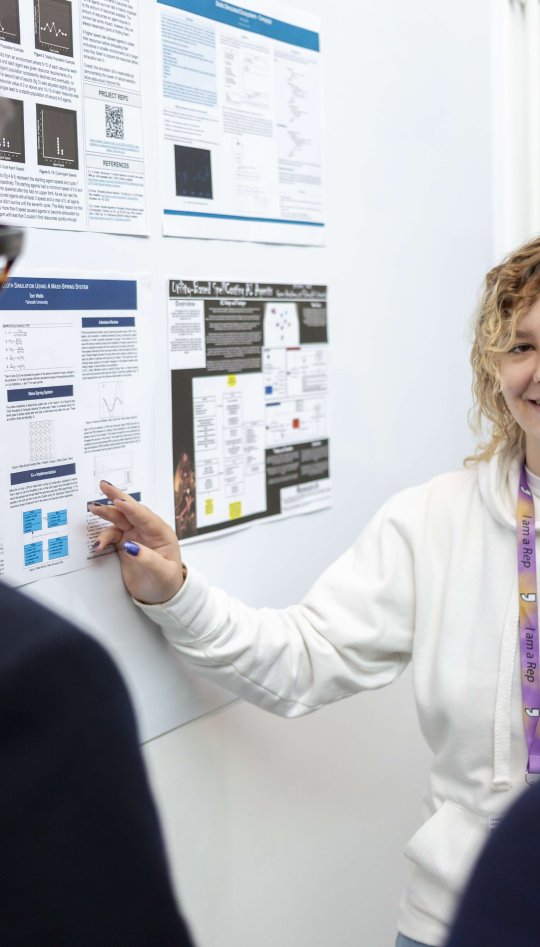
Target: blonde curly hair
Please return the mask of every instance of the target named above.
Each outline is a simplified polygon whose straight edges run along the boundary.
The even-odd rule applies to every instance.
[[[498,450],[508,458],[525,454],[525,434],[509,411],[502,393],[498,367],[501,354],[509,350],[514,343],[517,325],[520,318],[540,296],[540,237],[536,237],[508,255],[503,261],[488,272],[482,297],[476,314],[474,338],[471,354],[474,403],[470,415],[470,423],[479,440],[476,452],[465,460],[466,464],[489,460]]]

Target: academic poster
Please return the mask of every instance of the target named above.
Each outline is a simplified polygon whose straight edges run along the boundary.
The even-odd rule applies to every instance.
[[[0,112],[3,117],[0,139],[0,219],[21,225],[128,234],[147,234],[140,70],[138,0],[0,0]]]
[[[202,281],[171,279],[168,284],[169,336],[171,379],[173,472],[176,532],[180,540],[199,538],[257,520],[311,512],[331,505],[329,454],[327,297],[326,286]]]
[[[67,276],[55,273],[39,276],[35,274],[11,279],[0,298],[0,363],[3,407],[0,419],[0,572],[17,585],[87,567],[96,558],[92,547],[105,522],[87,510],[88,501],[107,502],[98,485],[105,478],[140,500],[146,494],[152,475],[148,417],[152,382],[149,369],[148,320],[148,281],[139,279],[88,278],[83,274]]]
[[[318,18],[288,5],[256,0],[245,7],[220,0],[158,0],[158,56],[163,68],[160,99],[163,230],[166,235],[313,245],[324,243],[325,221],[323,193],[320,29]]]

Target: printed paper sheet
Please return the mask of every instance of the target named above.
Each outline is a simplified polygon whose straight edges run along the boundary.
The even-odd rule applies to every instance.
[[[151,387],[148,357],[148,280],[34,274],[11,279],[0,299],[0,360],[4,407],[0,423],[1,460],[0,477],[1,522],[0,539],[0,572],[17,585],[86,567],[96,559],[92,547],[105,522],[86,510],[88,501],[107,502],[98,485],[101,479],[109,480],[139,500],[149,487],[152,473],[148,415]]]
[[[0,220],[33,226],[132,234],[147,234],[139,52],[138,0],[32,0],[0,0],[0,111],[4,117],[0,139]]]
[[[159,59],[162,63],[162,138],[163,230],[170,235],[314,245],[324,242],[324,221],[321,144],[321,78],[319,22],[315,17],[271,1],[250,3],[249,9],[221,0],[160,0],[159,5]]]
[[[326,286],[200,281],[170,279],[168,293],[172,412],[172,435],[176,533],[182,540],[203,536],[263,518],[309,512],[330,506],[328,407],[328,363]]]

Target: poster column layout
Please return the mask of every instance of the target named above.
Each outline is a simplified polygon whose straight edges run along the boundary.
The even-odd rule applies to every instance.
[[[107,479],[139,500],[151,480],[151,452],[144,440],[148,438],[149,375],[144,359],[146,350],[141,323],[148,290],[135,280],[37,276],[11,279],[0,301],[0,336],[3,406],[1,421],[0,483],[2,510],[1,569],[13,583],[20,584],[86,567],[94,561],[93,545],[105,522],[87,511],[88,501],[107,502],[99,487],[100,480]]]
[[[173,465],[176,531],[180,540],[198,538],[256,520],[314,511],[330,506],[328,407],[327,398],[328,360],[326,286],[200,281],[171,279],[168,292],[171,378]]]
[[[135,234],[147,234],[140,75],[138,0],[47,0],[0,0],[0,113],[3,122],[0,137],[0,219],[36,226]]]
[[[313,245],[324,243],[324,226],[322,160],[321,77],[319,19],[275,2],[255,0],[246,8],[221,0],[159,0],[159,60],[162,64],[161,135],[164,234],[172,235]]]

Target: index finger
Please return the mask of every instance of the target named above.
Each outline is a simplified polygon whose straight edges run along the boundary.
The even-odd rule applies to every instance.
[[[120,499],[132,499],[129,494],[121,490],[111,483],[105,480],[99,481],[99,486],[102,492],[111,500]]]
[[[163,535],[165,531],[175,536],[171,528],[156,514],[152,510],[131,497],[128,493],[123,492],[106,481],[101,481],[100,487],[107,497],[112,500],[116,509],[120,511],[128,522],[134,527],[163,541],[171,538]]]

